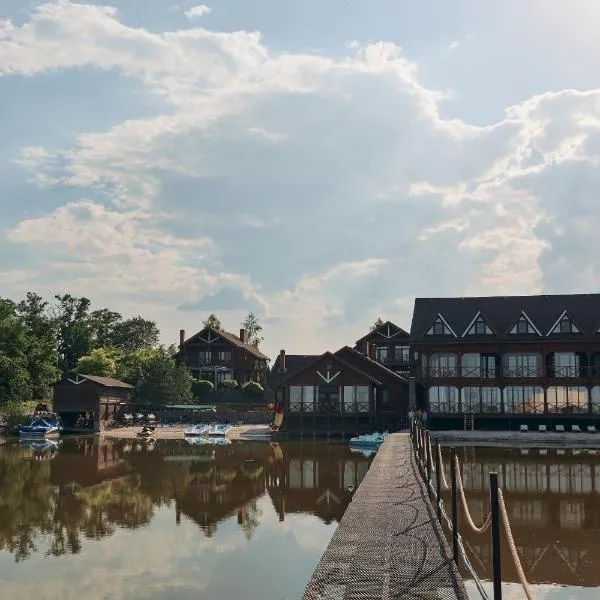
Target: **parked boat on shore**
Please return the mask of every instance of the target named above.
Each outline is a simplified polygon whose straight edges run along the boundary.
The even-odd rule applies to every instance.
[[[216,423],[218,424],[213,424],[209,426],[207,433],[208,437],[224,437],[228,434],[231,429],[231,425],[227,424],[220,424]]]
[[[205,424],[196,424],[189,428],[184,431],[184,436],[189,437],[197,437],[206,435],[208,431],[209,426]]]
[[[62,428],[57,421],[53,422],[49,422],[43,418],[34,417],[29,425],[21,425],[19,429],[19,437],[39,438],[58,437]]]

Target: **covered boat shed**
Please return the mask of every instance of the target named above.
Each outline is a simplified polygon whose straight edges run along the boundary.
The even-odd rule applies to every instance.
[[[114,421],[117,413],[123,404],[130,404],[133,386],[121,381],[108,377],[79,374],[73,377],[65,379],[54,386],[54,411],[61,417],[65,430],[77,432],[98,432],[104,429],[107,423]]]

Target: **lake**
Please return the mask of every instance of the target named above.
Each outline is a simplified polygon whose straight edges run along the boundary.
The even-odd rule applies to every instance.
[[[17,442],[0,446],[0,586],[3,598],[19,599],[157,599],[264,600],[298,599],[325,549],[355,490],[369,468],[369,461],[364,455],[351,453],[345,445],[311,441],[270,444],[266,442],[237,442],[221,447],[192,445],[185,440],[159,440],[152,444],[136,440],[111,441],[90,437],[62,439],[57,447],[40,448]]]
[[[476,525],[481,525],[489,511],[489,471],[496,471],[503,491],[515,542],[526,578],[531,583],[537,598],[552,600],[585,600],[600,597],[600,573],[600,451],[561,449],[514,449],[461,447],[457,451],[463,470],[463,481],[470,512]],[[460,511],[460,529],[471,564],[481,579],[491,579],[491,549],[490,534],[476,534],[467,525]],[[505,542],[501,548],[502,576],[506,589],[505,598],[524,598],[510,550]],[[449,451],[445,447],[444,465],[449,482]],[[450,512],[450,496],[446,494],[446,507]],[[471,593],[472,598],[479,598],[479,594]]]

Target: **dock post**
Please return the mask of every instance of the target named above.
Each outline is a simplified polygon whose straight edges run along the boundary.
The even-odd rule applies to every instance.
[[[498,481],[498,476],[496,472],[489,472],[490,490],[490,505],[492,518],[491,527],[492,549],[493,585],[493,596],[494,600],[502,600],[502,583],[501,566],[500,543],[500,525],[499,504]]]
[[[451,487],[452,509],[452,544],[453,558],[457,566],[459,565],[458,531],[458,510],[457,497],[456,474],[456,450],[453,446],[450,451],[451,469]]]
[[[438,521],[442,522],[441,501],[441,473],[442,465],[440,460],[439,441],[437,441],[435,445],[435,458],[436,480],[437,506],[437,515]]]
[[[426,441],[425,448],[426,453],[427,475],[427,488],[429,497],[431,497],[430,483],[432,478],[432,465],[431,448],[429,432],[426,429],[425,434]]]

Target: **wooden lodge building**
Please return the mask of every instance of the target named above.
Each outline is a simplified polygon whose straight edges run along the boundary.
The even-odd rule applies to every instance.
[[[269,386],[274,392],[277,409],[283,411],[283,424],[280,431],[334,435],[353,434],[388,428],[398,429],[403,425],[402,420],[408,410],[409,385],[406,379],[368,356],[346,346],[334,353],[326,352],[320,355],[287,355],[283,349],[273,364],[269,379]]]
[[[104,429],[106,423],[114,421],[123,404],[130,403],[133,390],[133,386],[113,378],[79,374],[73,377],[65,379],[54,386],[54,393],[53,406],[54,410],[61,418],[66,431],[75,432],[98,432]]]
[[[600,294],[501,297],[419,298],[415,300],[410,339],[414,378],[425,390],[425,406],[429,412],[431,426],[435,428],[460,428],[473,426],[479,429],[518,429],[522,423],[537,429],[538,424],[546,424],[552,430],[555,424],[577,423],[584,425],[600,421]]]
[[[410,334],[401,328],[389,321],[375,328],[356,342],[355,349],[372,359],[380,363],[396,373],[406,377],[410,376],[410,344],[409,342]]]
[[[238,336],[228,332],[210,327],[206,327],[186,340],[184,330],[180,330],[180,339],[179,350],[175,357],[178,362],[185,365],[195,379],[211,381],[218,388],[224,381],[235,380],[240,386],[250,381],[265,382],[266,375],[269,358],[252,345],[248,343],[246,330],[241,329]]]

